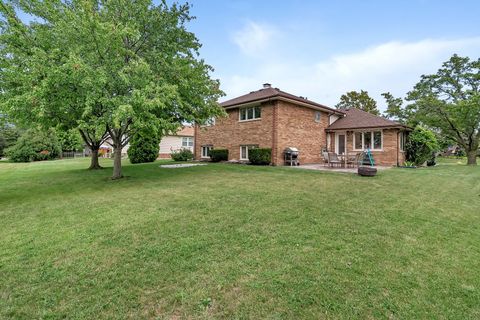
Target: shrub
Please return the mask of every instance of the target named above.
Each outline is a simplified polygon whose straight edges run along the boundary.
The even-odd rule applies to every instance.
[[[154,162],[158,158],[159,150],[159,145],[161,138],[158,131],[155,127],[151,126],[151,127],[142,128],[131,137],[129,148],[127,152],[129,159],[132,164]]]
[[[256,165],[269,165],[271,162],[271,149],[269,148],[252,148],[254,149],[249,149],[248,154],[250,163]]]
[[[193,159],[194,157],[192,151],[186,148],[182,148],[182,149],[175,151],[172,152],[171,156],[174,161],[189,161]]]
[[[228,161],[228,150],[226,149],[213,149],[209,151],[209,155],[212,162]]]
[[[461,158],[466,156],[466,154],[464,150],[465,149],[459,148],[458,148],[455,154],[455,155],[457,158]]]
[[[426,164],[428,165],[426,166],[435,166],[436,164],[436,154],[434,151],[431,155],[430,159],[428,159]]]
[[[407,160],[413,162],[416,166],[421,165],[431,158],[433,153],[438,150],[439,147],[435,136],[432,132],[424,128],[418,126],[408,135],[408,140],[406,144]]]
[[[50,160],[58,158],[61,152],[61,148],[54,130],[42,131],[34,129],[30,129],[24,132],[14,145],[6,150],[7,157],[14,162],[25,162],[46,160]]]

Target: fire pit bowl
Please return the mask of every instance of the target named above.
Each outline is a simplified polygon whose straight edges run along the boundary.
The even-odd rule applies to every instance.
[[[375,176],[377,172],[377,169],[373,167],[361,166],[362,167],[358,167],[358,174],[361,176]]]

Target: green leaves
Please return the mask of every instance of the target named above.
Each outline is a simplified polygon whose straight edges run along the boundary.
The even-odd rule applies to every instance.
[[[377,107],[377,104],[375,100],[369,96],[367,91],[361,90],[360,92],[352,91],[348,92],[340,97],[340,102],[336,106],[337,109],[343,109],[345,110],[351,108],[355,108],[377,115],[381,114],[380,113]]]
[[[439,146],[436,138],[433,132],[420,126],[417,126],[414,131],[409,134],[408,139],[406,146],[407,156],[407,160],[412,161],[416,165],[421,165],[431,158],[433,153],[439,149]]]
[[[468,151],[474,152],[478,149],[480,141],[480,59],[471,61],[468,57],[460,57],[454,54],[449,61],[445,62],[436,74],[422,76],[420,81],[408,95],[407,99],[413,102],[410,107],[415,113],[415,117],[422,123],[438,131],[445,137],[454,141]]]
[[[195,35],[187,30],[186,23],[191,20],[188,4],[168,4],[162,1],[158,6],[149,0],[131,1],[127,0],[115,1],[98,0],[48,1],[24,0],[2,7],[2,14],[7,18],[1,26],[0,43],[2,74],[0,78],[0,89],[4,92],[0,104],[7,113],[14,114],[18,122],[29,123],[34,121],[46,126],[60,126],[67,129],[76,128],[90,132],[83,137],[103,137],[101,128],[107,129],[115,147],[122,147],[143,123],[155,123],[163,131],[175,129],[183,123],[203,122],[212,117],[223,115],[225,111],[216,103],[223,93],[219,88],[219,82],[209,77],[213,68],[198,58],[200,45]],[[15,9],[39,18],[36,22],[26,25],[15,17]]]

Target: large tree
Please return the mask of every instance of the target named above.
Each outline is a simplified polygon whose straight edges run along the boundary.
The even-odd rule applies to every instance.
[[[80,52],[81,45],[64,36],[56,26],[66,18],[60,13],[66,5],[60,2],[4,1],[0,3],[0,75],[0,108],[9,115],[10,119],[19,124],[28,127],[35,123],[47,128],[56,127],[62,130],[78,129],[85,143],[92,151],[90,169],[99,169],[98,150],[107,137],[107,130],[99,118],[102,114],[91,98],[91,93],[97,90],[95,74],[82,66],[81,61],[72,51]],[[21,21],[16,14],[18,8],[38,18],[41,22],[33,21],[27,24]]]
[[[351,108],[355,108],[377,115],[381,114],[380,113],[377,107],[377,103],[374,99],[370,97],[367,91],[362,90],[359,92],[355,91],[351,91],[344,94],[340,97],[340,102],[336,106],[337,109],[345,110]]]
[[[415,114],[415,119],[437,131],[447,139],[454,141],[466,151],[469,165],[477,165],[476,157],[480,143],[480,59],[471,60],[467,57],[461,57],[455,54],[443,64],[436,74],[422,76],[420,81],[408,95],[406,99],[413,103],[409,106]]]
[[[47,53],[61,51],[62,62],[54,72],[48,65],[40,83],[49,82],[42,89],[41,100],[65,105],[61,96],[54,100],[46,93],[53,92],[65,81],[70,85],[62,86],[60,95],[78,102],[77,106],[81,111],[81,120],[76,120],[80,128],[96,129],[97,137],[105,128],[114,149],[113,179],[122,177],[121,166],[121,151],[136,131],[147,124],[159,127],[161,131],[174,130],[185,122],[204,122],[211,117],[223,114],[223,110],[218,106],[217,101],[221,94],[218,81],[210,79],[211,67],[198,58],[199,42],[195,36],[186,29],[186,23],[192,19],[189,13],[189,5],[167,4],[164,0],[157,6],[149,0],[134,1],[130,0],[82,0],[43,2],[25,0],[18,2],[20,9],[29,14],[41,18],[37,24],[48,31],[50,49]],[[42,106],[50,111],[49,103]]]

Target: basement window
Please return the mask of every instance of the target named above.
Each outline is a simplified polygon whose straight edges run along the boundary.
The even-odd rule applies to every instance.
[[[250,149],[258,148],[258,145],[241,145],[240,148],[240,160],[249,160],[249,156],[248,154]]]
[[[213,149],[213,145],[205,145],[201,147],[201,157],[204,158],[210,158],[210,156],[209,151]]]

